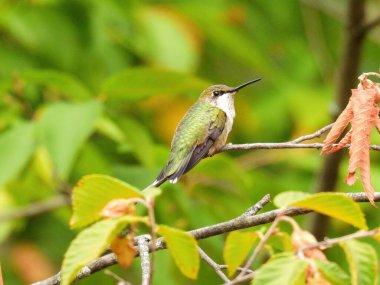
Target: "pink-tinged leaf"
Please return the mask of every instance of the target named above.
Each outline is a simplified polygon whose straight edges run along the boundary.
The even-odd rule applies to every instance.
[[[135,214],[135,207],[134,203],[127,199],[113,199],[106,205],[100,213],[100,217],[101,216],[105,218],[115,218],[126,214],[133,215]]]

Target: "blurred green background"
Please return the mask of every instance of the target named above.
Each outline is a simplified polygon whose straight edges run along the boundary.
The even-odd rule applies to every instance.
[[[241,91],[236,99],[237,116],[229,141],[235,143],[258,142],[281,142],[312,132],[330,123],[342,48],[343,22],[347,0],[306,1],[226,0],[151,1],[123,0],[1,0],[0,8],[0,213],[50,199],[68,191],[84,174],[97,173],[112,175],[142,189],[152,182],[166,161],[172,136],[177,123],[204,88],[216,82],[234,86],[260,76],[263,81]],[[286,190],[313,191],[322,160],[317,150],[262,150],[219,154],[203,161],[176,185],[163,184],[164,193],[156,201],[157,222],[187,230],[217,223],[238,216],[268,192],[273,196]],[[26,284],[58,272],[65,251],[76,233],[68,228],[71,207],[67,207],[26,218],[0,222],[0,251],[5,284]],[[166,250],[157,254],[154,284],[219,284],[220,280],[209,266],[202,263],[199,279],[194,282],[183,277]],[[379,70],[380,28],[371,32],[363,47],[360,72]],[[223,235],[199,242],[205,251],[218,262],[222,263]],[[114,265],[113,270],[135,285],[140,282],[139,260],[127,272]],[[363,191],[360,182],[350,188],[343,183],[348,156],[346,150],[337,191],[348,192]],[[351,233],[354,229],[346,224],[335,221],[330,225],[328,236],[333,237]],[[375,190],[380,188],[379,153],[372,153],[372,179]],[[362,205],[370,227],[380,226],[379,211],[368,205]],[[100,272],[78,284],[114,284],[112,278]],[[368,16],[380,14],[379,0],[367,1]],[[346,267],[340,249],[328,250],[329,257]],[[306,217],[299,220],[304,228],[310,227],[310,219]],[[380,143],[379,136],[375,135],[372,143]]]

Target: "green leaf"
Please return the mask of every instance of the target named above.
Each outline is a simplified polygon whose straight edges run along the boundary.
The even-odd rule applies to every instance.
[[[112,99],[123,99],[124,101],[137,101],[152,96],[160,94],[175,95],[183,94],[190,91],[199,92],[209,85],[209,83],[192,76],[176,72],[153,68],[132,68],[119,73],[106,80],[102,87],[102,91],[108,95]]]
[[[343,249],[348,261],[350,269],[351,277],[351,285],[373,285],[377,284],[378,272],[378,258],[375,249],[369,244],[355,240],[351,240],[340,243],[340,244]]]
[[[331,283],[331,285],[343,285],[350,284],[350,279],[347,273],[341,269],[341,267],[337,264],[333,262],[325,260],[326,261],[315,259],[314,262],[317,266],[319,270],[325,278],[325,279]]]
[[[130,185],[112,177],[104,175],[87,175],[79,181],[73,190],[73,213],[70,222],[72,228],[82,227],[94,222],[100,218],[99,214],[109,201],[119,198],[123,198],[127,199],[136,197],[140,199],[144,197],[139,190]]]
[[[308,265],[307,262],[299,259],[291,253],[281,253],[275,255],[269,259],[270,260],[257,270],[253,280],[251,284],[254,285],[294,285],[305,284],[306,269]]]
[[[101,117],[96,126],[98,132],[99,132],[111,139],[120,144],[125,144],[126,142],[126,136],[125,134],[117,124],[109,118],[107,117]]]
[[[252,232],[248,232],[232,231],[227,237],[225,243],[223,254],[224,259],[228,267],[228,275],[231,276],[235,273],[237,268],[240,266],[247,256],[258,237],[257,233]]]
[[[68,74],[62,72],[51,70],[35,70],[31,71],[28,71],[21,74],[21,77],[28,82],[40,84],[47,86],[55,89],[64,95],[70,98],[75,99],[86,99],[91,98],[91,93],[86,86],[76,79],[72,77]]]
[[[155,187],[151,187],[147,189],[146,189],[141,193],[147,198],[153,197],[154,198],[162,194],[162,192],[160,188]]]
[[[147,223],[147,219],[143,217],[127,216],[123,216],[118,218],[103,220],[80,232],[77,236],[71,243],[64,257],[61,274],[62,278],[62,285],[70,284],[71,282],[82,267],[99,256],[127,224],[142,222]]]
[[[284,251],[291,252],[293,251],[293,247],[292,242],[290,235],[285,232],[276,232],[276,233],[270,236],[265,244],[271,246],[272,248],[273,249],[277,251],[284,252]]]
[[[176,14],[176,10],[161,9],[150,6],[146,6],[138,11],[137,18],[141,27],[141,32],[136,34],[132,43],[136,48],[136,52],[140,53],[150,62],[157,66],[161,66],[173,70],[185,72],[193,72],[199,63],[199,48],[194,38],[194,27],[189,26],[189,22],[182,21],[182,14]]]
[[[82,145],[94,130],[96,122],[101,114],[101,104],[96,101],[91,101],[79,104],[59,103],[53,104],[46,108],[39,122],[39,132],[42,141],[49,153],[58,175],[62,180],[66,179],[71,169],[75,159]]]
[[[180,230],[169,227],[164,225],[160,225],[158,229],[158,233],[165,238],[165,241],[170,252],[176,264],[183,274],[189,278],[196,279],[198,274],[200,263],[200,258],[199,253],[197,249],[197,243],[194,237],[188,233]]]
[[[288,205],[313,210],[315,211],[345,222],[361,229],[368,229],[364,215],[359,205],[350,198],[340,193],[318,193],[295,202]]]
[[[136,157],[144,166],[148,167],[152,167],[155,165],[154,146],[153,142],[149,133],[144,125],[135,120],[125,118],[125,119],[121,120],[120,124],[123,130],[126,135],[128,146],[130,146],[133,153]]]
[[[1,134],[0,139],[0,186],[2,186],[10,179],[14,178],[22,168],[23,168],[30,158],[35,147],[35,143],[34,132],[35,128],[33,123],[23,123]]]
[[[311,194],[299,191],[287,191],[279,194],[274,198],[274,203],[278,208],[285,207],[286,207],[295,202],[300,200],[311,196]]]

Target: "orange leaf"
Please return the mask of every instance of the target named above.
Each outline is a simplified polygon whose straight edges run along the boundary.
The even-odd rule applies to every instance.
[[[347,106],[335,122],[333,127],[325,139],[321,154],[325,154],[332,153],[340,149],[351,142],[349,154],[350,158],[349,163],[348,175],[345,181],[348,185],[353,185],[357,179],[355,174],[358,168],[365,192],[372,205],[376,206],[374,202],[374,189],[370,180],[370,134],[375,127],[380,134],[380,120],[378,116],[380,109],[377,103],[380,103],[380,89],[378,84],[373,82],[366,77],[369,75],[374,75],[380,77],[380,75],[375,73],[364,73],[359,78],[360,82],[357,89],[352,89],[352,95]],[[347,134],[337,144],[337,141],[348,124],[351,123],[351,128]]]
[[[133,215],[135,213],[136,209],[134,203],[127,199],[113,199],[106,205],[100,213],[100,217],[101,216],[105,218],[115,218],[124,215],[129,214]]]
[[[326,154],[330,153],[330,151],[333,145],[338,139],[353,117],[353,103],[351,99],[346,107],[337,119],[329,133],[324,141],[324,145],[322,149],[321,154]],[[335,152],[339,149],[334,149]]]
[[[375,98],[376,92],[372,89],[356,90],[358,89],[352,91],[352,95],[351,99],[354,104],[353,109],[354,113],[354,117],[351,123],[352,127],[352,132],[351,145],[349,153],[350,154],[349,167],[349,173],[345,183],[352,185],[356,180],[355,173],[358,168],[360,173],[364,189],[371,203],[374,205],[374,190],[370,181],[370,156],[369,152],[370,142],[370,135],[376,124],[379,108],[375,103]]]
[[[115,254],[120,265],[121,266],[125,268],[129,268],[134,260],[136,255],[136,250],[134,249],[133,242],[133,235],[129,234],[128,236],[118,237],[115,239],[111,245],[111,249]]]
[[[296,251],[301,248],[305,247],[309,245],[317,243],[317,241],[313,235],[307,231],[304,231],[299,229],[295,229],[292,234],[291,237],[294,251],[295,250]],[[322,251],[318,248],[312,248],[310,249],[304,250],[303,253],[305,257],[313,259],[326,260],[326,257]]]

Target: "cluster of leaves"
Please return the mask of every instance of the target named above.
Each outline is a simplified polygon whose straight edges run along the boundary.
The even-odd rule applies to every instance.
[[[200,261],[197,244],[193,236],[180,230],[163,225],[152,225],[148,217],[143,217],[136,215],[133,203],[141,199],[148,201],[154,196],[160,193],[157,189],[151,189],[143,194],[134,187],[114,178],[103,175],[89,175],[81,179],[73,191],[73,214],[70,223],[72,228],[82,227],[93,224],[81,232],[74,240],[66,252],[62,267],[62,285],[69,284],[82,267],[103,253],[111,243],[111,249],[116,253],[119,263],[125,267],[129,267],[134,259],[136,253],[134,249],[134,240],[135,230],[128,229],[126,234],[120,234],[129,226],[134,226],[139,223],[147,225],[164,238],[167,246],[177,265],[185,276],[193,279],[197,277]],[[101,217],[107,218],[99,221]]]
[[[140,192],[134,187],[114,178],[103,175],[88,175],[79,181],[73,192],[73,213],[70,224],[73,228],[89,226],[76,237],[66,252],[62,267],[62,285],[69,284],[83,266],[102,254],[110,244],[122,266],[129,267],[133,261],[136,254],[134,247],[135,230],[130,229],[140,223],[147,225],[164,238],[167,246],[177,266],[185,276],[193,279],[197,277],[200,264],[200,260],[196,241],[193,236],[185,232],[163,225],[152,224],[148,217],[137,215],[133,204],[140,199],[150,201],[161,192],[155,188],[145,192]],[[349,275],[335,262],[329,261],[318,246],[310,247],[317,244],[316,239],[309,232],[301,230],[294,220],[287,218],[283,220],[291,223],[293,230],[290,235],[284,230],[271,228],[264,231],[271,231],[260,253],[263,257],[270,257],[268,261],[261,264],[255,264],[258,268],[255,272],[252,284],[256,285],[267,284],[331,284],[335,285],[352,284],[375,285],[378,277],[378,259],[375,249],[369,244],[355,240],[342,240],[339,244],[345,253],[350,269]],[[300,207],[324,214],[352,225],[362,230],[368,230],[364,215],[359,206],[345,195],[334,193],[308,194],[301,192],[285,192],[276,196],[274,202],[279,208]],[[233,276],[252,250],[263,238],[263,229],[256,231],[236,231],[229,234],[226,239],[223,254],[229,276]]]

